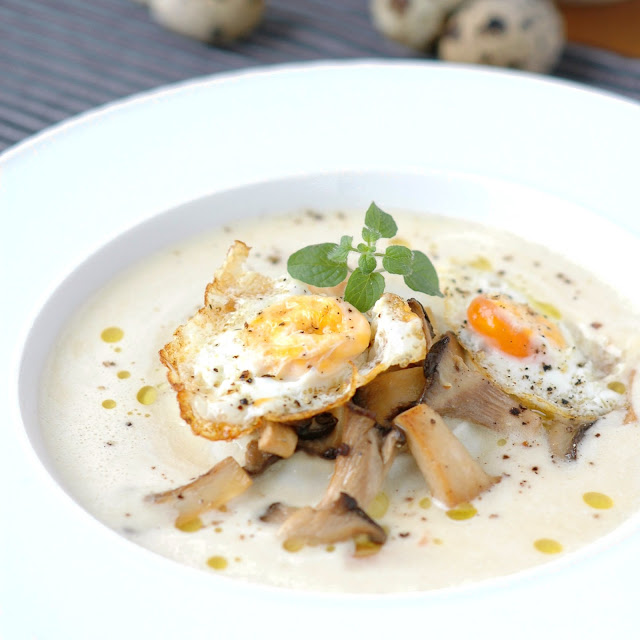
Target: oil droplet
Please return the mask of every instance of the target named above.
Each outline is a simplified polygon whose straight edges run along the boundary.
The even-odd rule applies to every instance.
[[[432,502],[430,498],[428,497],[423,497],[419,502],[419,507],[423,509],[427,509],[431,507]]]
[[[551,539],[543,538],[544,539],[539,539],[534,542],[534,547],[539,551],[546,554],[554,554],[562,552],[563,548],[561,544],[555,540]]]
[[[469,263],[470,266],[478,270],[485,271],[490,271],[492,268],[491,262],[485,257],[481,256],[474,260]]]
[[[212,556],[207,559],[207,565],[211,568],[217,570],[221,570],[226,569],[228,565],[228,561],[222,556]]]
[[[469,519],[473,517],[477,514],[477,511],[473,505],[469,503],[462,503],[454,508],[447,511],[446,514],[449,518],[459,521]]]
[[[367,514],[373,519],[378,519],[383,517],[386,513],[388,509],[389,505],[389,498],[384,492],[380,492],[375,497],[367,510]]]
[[[115,400],[111,399],[107,399],[102,402],[102,406],[106,409],[112,409],[116,407],[116,403]]]
[[[497,441],[497,445],[501,447],[506,445],[507,444],[507,440],[504,438],[502,438]]]
[[[354,540],[355,546],[354,557],[367,557],[378,553],[383,545],[371,541],[367,535],[363,534],[358,536]]]
[[[183,522],[179,520],[176,520],[175,527],[181,531],[189,533],[198,531],[203,527],[203,523],[199,517],[194,518]]]
[[[389,241],[389,245],[404,246],[410,248],[410,243],[406,240],[400,237],[396,237],[390,240]]]
[[[443,540],[439,538],[434,538],[433,541],[433,543],[437,545],[441,545],[443,544]]]
[[[117,377],[120,379],[126,379],[130,377],[130,372],[125,370],[124,370],[117,372]]]
[[[101,338],[104,342],[111,343],[119,342],[123,338],[124,334],[123,330],[117,327],[110,327],[103,330],[101,334]]]
[[[562,316],[561,312],[552,304],[540,301],[534,300],[533,299],[532,304],[536,309],[538,311],[554,320],[560,320]]]
[[[141,404],[146,405],[150,405],[154,403],[157,397],[157,392],[154,386],[144,386],[138,391],[137,395],[137,399]]]
[[[622,395],[626,393],[626,387],[623,383],[616,381],[612,381],[607,385],[609,389],[617,393]]]
[[[214,532],[219,533],[221,533],[223,531],[222,527],[218,526],[217,525],[214,529]]]
[[[300,551],[304,546],[304,542],[299,539],[292,538],[284,541],[282,544],[283,549],[289,552],[294,553]]]
[[[331,544],[329,545],[327,545],[325,549],[328,552],[334,552],[336,548],[335,545]]]
[[[595,509],[610,509],[615,504],[612,498],[605,494],[597,492],[587,492],[583,494],[583,499],[586,504]]]

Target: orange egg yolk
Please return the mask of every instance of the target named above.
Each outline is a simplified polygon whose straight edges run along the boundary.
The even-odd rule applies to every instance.
[[[329,375],[366,350],[371,339],[371,328],[366,318],[350,304],[332,297],[313,295],[303,295],[289,297],[264,309],[249,323],[245,324],[243,340],[253,351],[259,353],[258,363],[259,375],[272,375],[282,379],[296,379],[313,367],[321,373]]]
[[[467,310],[467,319],[472,328],[487,339],[491,345],[504,353],[517,358],[524,358],[534,355],[543,343],[551,343],[558,348],[564,348],[566,344],[561,332],[557,325],[535,311],[525,304],[517,303],[504,296],[490,296],[480,295],[472,300]]]

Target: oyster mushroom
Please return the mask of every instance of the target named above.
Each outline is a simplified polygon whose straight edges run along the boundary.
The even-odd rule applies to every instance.
[[[251,477],[237,462],[233,457],[229,456],[217,464],[213,468],[190,483],[171,490],[150,495],[146,500],[160,504],[170,504],[179,512],[175,523],[178,527],[191,521],[204,512],[224,506],[233,498],[239,495],[248,489],[252,483]]]
[[[415,366],[401,369],[391,369],[379,375],[367,385],[359,389],[355,398],[355,403],[374,413],[376,421],[383,426],[391,426],[393,418],[403,411],[413,406],[419,399],[424,390],[425,382],[423,367]],[[410,298],[407,302],[411,311],[421,318],[427,351],[431,346],[436,335],[431,319],[420,302]]]
[[[387,537],[380,526],[363,511],[378,493],[404,437],[398,429],[383,430],[378,427],[371,413],[352,404],[346,404],[343,413],[343,453],[338,455],[331,480],[323,497],[316,507],[305,507],[292,512],[280,504],[277,509],[272,505],[272,519],[278,519],[277,514],[287,514],[279,533],[286,541],[312,545],[343,541],[365,534],[373,543],[382,544]]]
[[[248,443],[245,451],[244,470],[251,476],[257,476],[264,472],[269,467],[283,458],[275,454],[262,450],[259,445],[259,440],[253,437]]]
[[[546,426],[546,430],[547,438],[552,456],[556,458],[563,458],[570,461],[577,459],[577,454],[578,446],[584,437],[588,429],[595,424],[596,420],[586,421],[582,421],[578,419],[568,419],[558,418]]]
[[[362,510],[355,499],[345,493],[341,493],[331,505],[321,508],[306,507],[299,509],[287,518],[281,528],[280,533],[290,545],[309,545],[328,544],[340,542],[361,536],[365,536],[372,542],[380,545],[386,541],[386,532]]]
[[[296,448],[312,455],[316,455],[334,460],[337,449],[342,441],[342,422],[341,417],[344,410],[341,406],[329,412],[324,412],[306,420],[290,423],[296,431],[298,439]]]
[[[347,493],[366,509],[378,493],[398,450],[404,439],[398,429],[384,430],[378,427],[371,413],[353,405],[345,405],[345,425],[343,429],[343,438],[344,452],[337,456],[333,474],[325,494],[318,506],[323,507],[334,502],[341,493]]]
[[[423,367],[418,366],[390,371],[380,374],[370,383],[358,391],[355,400],[357,404],[373,412],[378,423],[385,426],[390,426],[394,417],[403,411],[415,405],[423,393],[425,382]]]
[[[425,336],[427,352],[429,350],[436,336],[436,332],[433,319],[431,316],[431,312],[426,310],[420,302],[414,298],[406,300],[411,311],[415,314],[422,320],[423,330]]]
[[[288,425],[268,422],[259,437],[252,438],[246,446],[244,466],[242,466],[231,456],[224,459],[207,472],[189,483],[168,491],[149,495],[146,500],[161,504],[166,503],[173,504],[179,514],[176,520],[176,526],[182,525],[207,511],[222,507],[230,500],[248,489],[252,483],[252,478],[262,473],[274,463],[291,455],[295,449],[296,434]]]
[[[396,417],[394,422],[406,433],[409,448],[435,499],[448,507],[453,507],[463,502],[467,502],[475,498],[481,493],[493,486],[501,478],[488,475],[471,456],[463,445],[451,431],[438,413],[425,404],[419,404]]]
[[[464,352],[453,334],[448,332],[433,345],[426,358],[424,368],[426,383],[421,401],[443,416],[449,416],[467,420],[505,434],[516,433],[532,438],[543,431],[541,415],[521,405],[514,399],[500,389],[481,373],[469,367],[464,360]]]
[[[298,507],[287,505],[281,502],[274,502],[268,506],[265,512],[258,518],[263,522],[271,524],[282,524],[291,516],[298,511]]]
[[[294,428],[286,424],[270,421],[266,421],[258,440],[258,448],[265,453],[276,455],[281,458],[289,458],[295,451],[298,440],[298,436]]]
[[[289,425],[272,421],[265,421],[264,427],[260,430],[259,435],[255,436],[248,442],[245,452],[245,463],[243,469],[252,476],[259,475],[277,461],[291,457],[295,451],[298,438],[294,429]]]

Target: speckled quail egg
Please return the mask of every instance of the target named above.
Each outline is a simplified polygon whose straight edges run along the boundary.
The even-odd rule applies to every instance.
[[[547,0],[475,0],[465,4],[448,19],[444,32],[438,44],[438,54],[441,59],[457,62],[476,63],[514,68],[536,72],[546,72],[553,68],[561,55],[565,40],[563,19],[553,3]]]
[[[227,43],[249,34],[258,24],[263,14],[264,8],[264,0],[148,0],[151,15],[157,22],[167,28],[187,36],[210,43]]]
[[[418,50],[427,50],[440,33],[448,13],[457,6],[461,4],[462,0],[371,0],[370,9],[373,22],[378,31],[390,39]]]

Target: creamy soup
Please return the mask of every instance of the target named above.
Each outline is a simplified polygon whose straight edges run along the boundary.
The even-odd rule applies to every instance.
[[[461,420],[448,419],[449,426],[488,473],[501,478],[500,482],[460,509],[446,509],[435,503],[411,455],[398,455],[370,512],[388,533],[388,540],[375,555],[356,556],[353,542],[289,549],[278,536],[278,526],[259,519],[275,500],[294,506],[316,505],[326,487],[335,463],[300,452],[268,468],[244,494],[181,530],[174,526],[176,515],[170,506],[149,503],[144,497],[187,483],[230,454],[244,462],[244,441],[212,442],[194,435],[180,417],[175,393],[168,383],[157,352],[201,305],[205,288],[233,240],[240,239],[252,247],[250,268],[276,277],[286,273],[286,257],[306,244],[336,240],[344,233],[357,234],[362,224],[362,213],[304,211],[278,218],[251,220],[220,229],[149,258],[112,281],[79,310],[60,336],[43,379],[40,413],[45,440],[63,484],[87,511],[133,542],[182,563],[234,578],[290,588],[354,592],[392,592],[436,589],[513,573],[570,553],[612,531],[640,507],[640,476],[636,470],[640,451],[640,431],[626,409],[616,409],[585,432],[576,461],[552,460],[546,439],[526,441],[516,435],[506,436]],[[632,370],[639,355],[639,321],[623,298],[594,277],[542,248],[485,227],[439,217],[419,217],[393,212],[399,228],[397,241],[428,253],[443,276],[460,268],[496,273],[567,321],[585,328],[595,341],[614,344]],[[409,291],[398,276],[387,277],[387,290],[418,298],[439,317],[443,314],[442,301]],[[631,379],[625,374],[612,388],[633,399]]]

